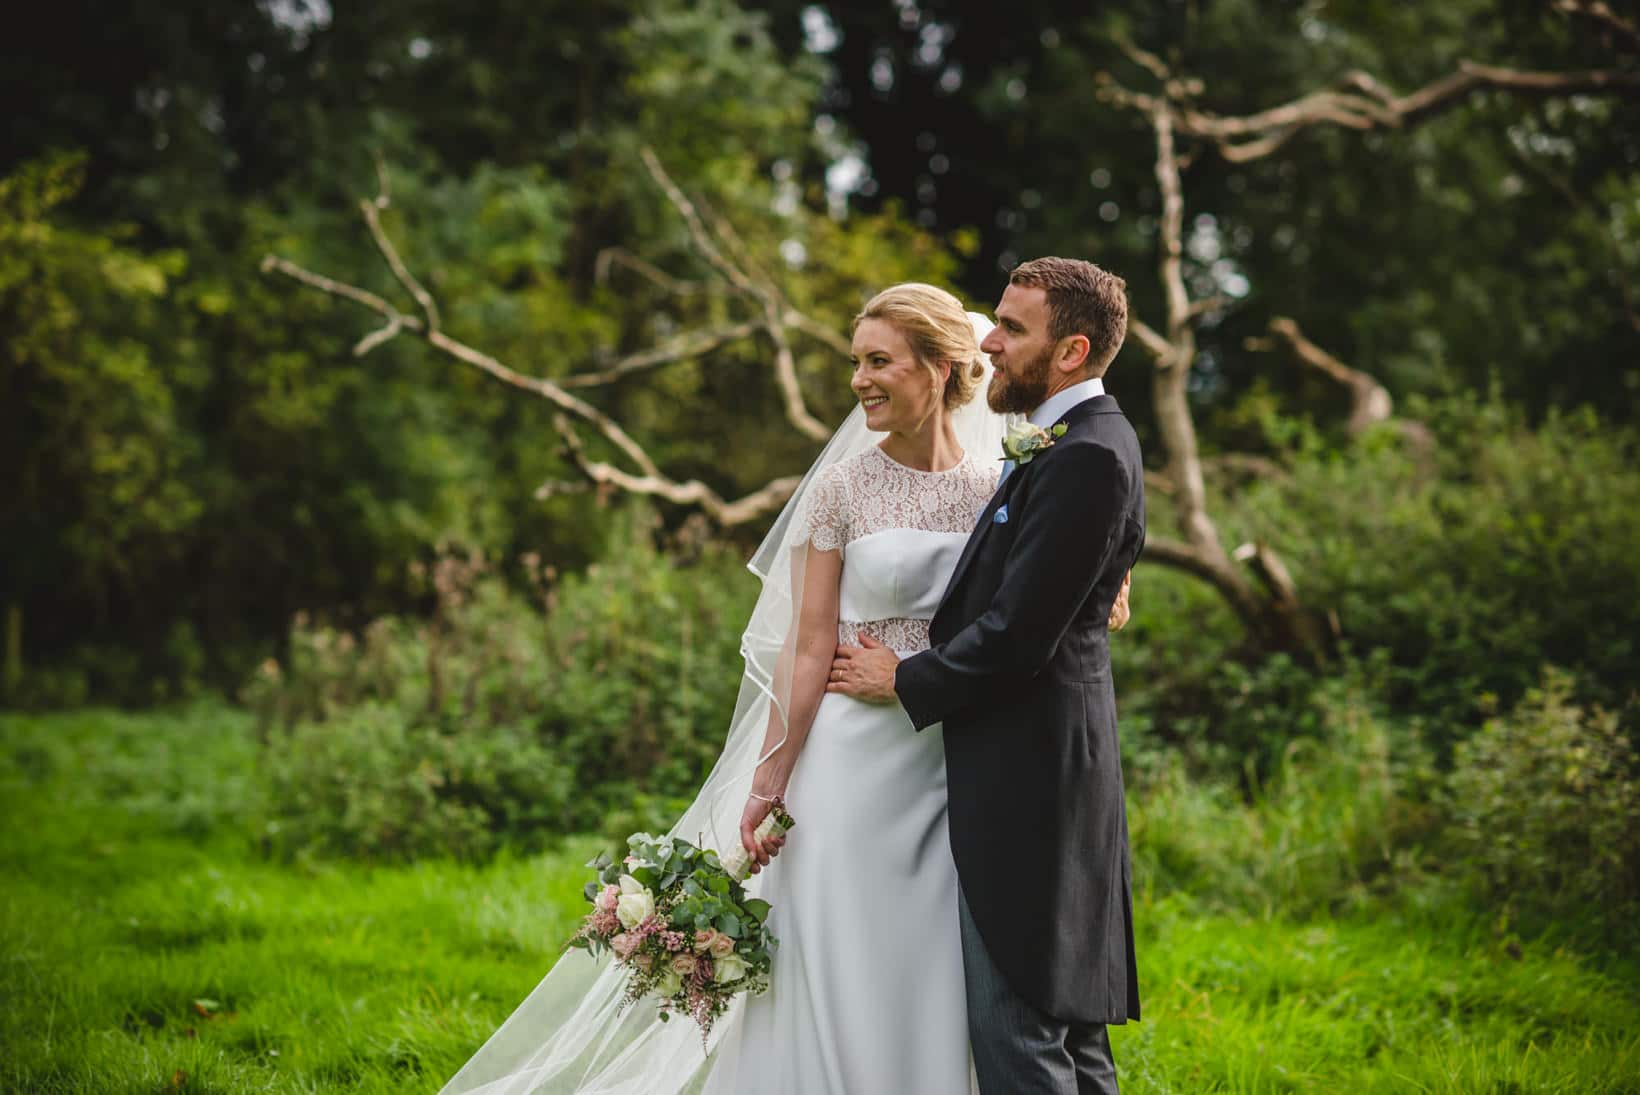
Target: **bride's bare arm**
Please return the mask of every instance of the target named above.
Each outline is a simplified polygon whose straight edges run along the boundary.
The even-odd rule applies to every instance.
[[[760,755],[780,746],[755,772],[752,791],[741,821],[741,839],[748,851],[757,856],[759,865],[766,864],[770,853],[779,849],[778,838],[763,849],[752,834],[769,810],[768,799],[783,795],[822,699],[837,644],[842,551],[821,551],[811,544],[793,560],[793,590],[800,590],[799,618],[790,632],[782,661],[789,661],[789,683],[786,699],[786,721],[777,706],[771,705],[769,720]]]

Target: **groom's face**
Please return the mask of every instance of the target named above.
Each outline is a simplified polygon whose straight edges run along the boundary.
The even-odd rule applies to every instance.
[[[981,349],[990,356],[994,371],[987,393],[987,404],[997,413],[1029,413],[1048,398],[1050,383],[1050,370],[1056,343],[1048,334],[1048,308],[1046,291],[1040,288],[1010,285],[1005,291],[996,309],[997,325],[981,343]]]

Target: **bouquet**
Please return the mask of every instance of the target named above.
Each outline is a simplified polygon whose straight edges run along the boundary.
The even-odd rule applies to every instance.
[[[703,1045],[715,1021],[727,1011],[736,993],[760,994],[768,989],[771,960],[778,942],[765,925],[770,903],[747,897],[742,884],[750,875],[751,856],[739,845],[727,858],[678,838],[638,833],[627,838],[628,855],[618,864],[604,853],[586,865],[599,873],[584,889],[593,909],[567,945],[599,955],[608,950],[629,973],[623,1008],[652,995],[658,998],[659,1019],[666,1022],[674,1012],[690,1015],[701,1029]],[[755,833],[760,839],[788,832],[795,823],[779,802]]]

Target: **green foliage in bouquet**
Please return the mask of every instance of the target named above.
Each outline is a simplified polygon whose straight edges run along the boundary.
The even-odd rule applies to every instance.
[[[674,1012],[689,1015],[700,1026],[703,1042],[737,993],[762,994],[768,987],[772,956],[779,943],[766,926],[770,903],[747,895],[743,886],[745,870],[724,863],[716,851],[702,849],[682,839],[638,833],[628,838],[628,855],[619,863],[603,853],[586,865],[598,873],[583,891],[594,907],[568,945],[598,955],[610,952],[630,973],[622,1005],[628,1006],[652,995],[658,998],[659,1018],[665,1022]]]

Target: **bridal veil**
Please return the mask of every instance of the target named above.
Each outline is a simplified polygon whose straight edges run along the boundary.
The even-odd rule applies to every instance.
[[[711,1066],[697,1027],[682,1017],[662,1023],[648,1001],[621,1009],[626,976],[617,965],[576,952],[565,954],[507,1020],[445,1086],[439,1095],[662,1095],[699,1090]],[[742,637],[743,676],[724,748],[700,791],[669,833],[723,852],[739,842],[738,824],[757,764],[784,744],[786,700],[789,690],[787,639],[801,610],[802,573],[807,544],[806,511],[809,490],[822,471],[880,441],[884,435],[867,430],[862,409],[856,406],[822,451],[747,565],[763,585]],[[951,415],[960,447],[983,462],[999,454],[1005,419],[989,411],[984,400],[991,367],[980,354],[981,377],[974,398]],[[712,1049],[740,1017],[739,1006],[717,1023],[707,1047]],[[978,342],[992,326],[983,315],[968,313]],[[772,726],[776,743],[768,752],[762,748]],[[754,875],[746,887],[755,897],[761,880]],[[803,839],[800,817],[792,839]]]

